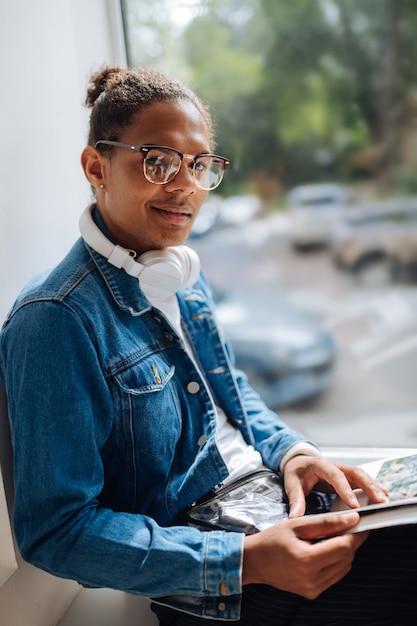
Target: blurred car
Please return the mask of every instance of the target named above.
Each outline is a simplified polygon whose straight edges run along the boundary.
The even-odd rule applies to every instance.
[[[405,228],[397,234],[395,239],[389,242],[388,251],[390,262],[390,269],[391,279],[396,282],[410,283],[414,284],[417,283],[417,223],[411,228]]]
[[[311,317],[292,305],[284,296],[278,293],[257,293],[241,291],[218,295],[217,311],[220,323],[231,342],[235,353],[237,366],[247,374],[250,383],[272,409],[277,409],[298,403],[314,397],[327,388],[331,384],[336,354],[336,347],[332,334]]]
[[[367,206],[347,220],[335,230],[331,246],[333,260],[337,266],[354,274],[360,283],[369,286],[383,285],[397,279],[406,272],[407,265],[412,264],[413,257],[417,264],[417,203],[415,199],[401,199]]]
[[[339,223],[349,205],[350,201],[347,193],[341,186],[335,183],[319,183],[299,186],[291,190],[287,197],[287,204],[290,220],[290,240],[294,248],[300,249],[314,245],[325,245],[330,244],[335,226]]]

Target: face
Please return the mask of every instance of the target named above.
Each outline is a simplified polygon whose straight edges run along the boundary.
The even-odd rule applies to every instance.
[[[82,163],[88,180],[97,189],[97,206],[109,231],[120,245],[134,250],[138,253],[178,245],[185,241],[201,206],[206,198],[208,192],[197,187],[190,166],[191,161],[186,159],[182,161],[180,170],[172,181],[161,185],[150,183],[143,174],[143,159],[142,154],[115,147],[110,158],[89,145],[83,152]],[[150,105],[135,117],[130,127],[124,130],[118,140],[134,145],[155,144],[168,146],[193,156],[203,152],[210,152],[208,135],[202,116],[193,104],[185,100],[174,102],[160,102]]]

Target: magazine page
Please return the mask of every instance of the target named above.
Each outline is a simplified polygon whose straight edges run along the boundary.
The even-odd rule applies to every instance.
[[[360,522],[352,531],[357,532],[389,526],[413,523],[417,523],[417,453],[400,457],[383,459],[360,466],[380,482],[388,491],[388,502],[380,504],[369,503],[365,494],[360,490],[354,490],[361,506],[357,509],[361,516]],[[335,512],[348,509],[346,505],[338,496],[334,502],[331,511]]]

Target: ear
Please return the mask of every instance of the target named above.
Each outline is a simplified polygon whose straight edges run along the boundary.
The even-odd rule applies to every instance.
[[[104,184],[105,172],[105,163],[103,155],[98,150],[92,146],[86,146],[81,155],[81,164],[85,175],[90,184],[95,188],[99,189],[100,185]]]

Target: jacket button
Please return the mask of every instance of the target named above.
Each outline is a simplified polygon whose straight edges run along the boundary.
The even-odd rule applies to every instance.
[[[218,610],[221,611],[225,611],[226,609],[226,604],[224,602],[220,602],[218,605]]]
[[[196,394],[200,390],[200,386],[198,382],[194,381],[192,381],[188,383],[187,388],[188,392],[192,394]]]
[[[202,447],[203,446],[206,444],[207,440],[207,436],[204,434],[200,436],[197,442],[198,446]]]

